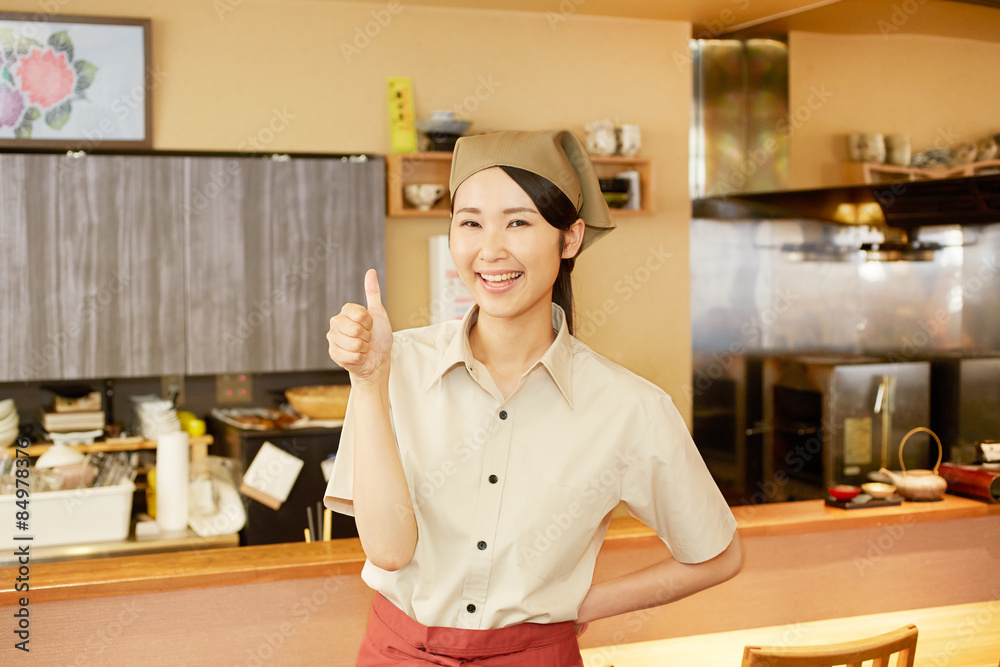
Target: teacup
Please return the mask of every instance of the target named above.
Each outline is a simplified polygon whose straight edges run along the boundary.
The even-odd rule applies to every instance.
[[[885,136],[885,143],[886,163],[892,165],[905,167],[909,165],[911,158],[911,145],[909,136],[904,134],[890,134]]]
[[[885,163],[886,151],[885,142],[882,134],[878,133],[863,133],[859,135],[858,154],[861,162],[878,163]]]
[[[439,184],[411,184],[404,187],[404,195],[407,201],[419,210],[424,211],[430,210],[433,206],[443,195],[446,189],[445,185]]]

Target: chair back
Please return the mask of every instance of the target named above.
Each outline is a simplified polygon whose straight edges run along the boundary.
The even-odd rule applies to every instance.
[[[845,665],[849,667],[860,667],[864,661],[872,660],[872,667],[889,667],[891,655],[898,653],[896,667],[913,667],[918,631],[914,624],[871,638],[837,644],[791,647],[777,647],[745,646],[742,667],[831,667]]]

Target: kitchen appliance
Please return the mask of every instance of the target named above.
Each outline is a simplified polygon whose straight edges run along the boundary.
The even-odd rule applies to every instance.
[[[763,476],[763,432],[760,427],[763,417],[762,377],[763,357],[759,355],[695,350],[692,383],[693,423],[692,436],[711,474],[729,503],[733,505],[754,503],[754,494],[761,492]]]
[[[873,357],[827,355],[811,356],[768,357],[764,363],[765,479],[773,481],[769,501],[777,501],[825,497],[827,488],[840,484],[858,485],[869,481],[869,473],[895,466],[894,448],[912,428],[928,426],[930,395],[930,364],[926,362],[887,363]],[[930,468],[930,448],[924,433],[912,438],[904,456],[906,468]]]
[[[977,457],[976,444],[983,441],[1000,439],[1000,396],[1000,355],[953,352],[936,354],[927,358],[931,364],[932,397],[930,419],[930,426],[941,439],[944,452],[944,460],[960,463],[973,463]]]
[[[341,428],[315,428],[260,430],[242,429],[211,418],[210,429],[217,442],[224,444],[226,456],[237,459],[245,472],[266,441],[302,460],[303,466],[285,501],[275,510],[247,497],[242,497],[246,513],[246,523],[240,534],[240,546],[303,541],[304,530],[308,525],[307,508],[313,508],[323,500],[327,484],[322,473],[321,464],[328,456],[337,454],[341,432]],[[333,512],[331,536],[335,538],[354,537],[358,535],[353,517]]]

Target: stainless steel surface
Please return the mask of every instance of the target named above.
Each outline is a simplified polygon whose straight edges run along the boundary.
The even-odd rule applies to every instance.
[[[953,225],[978,226],[1000,222],[1000,174],[884,184],[859,185],[797,190],[757,192],[730,190],[713,195],[712,190],[706,189],[706,195],[693,194],[692,217],[734,220],[787,219],[803,219],[842,224],[859,224],[870,222],[908,230],[923,226]],[[874,211],[882,212],[876,218],[869,214]]]
[[[880,363],[878,359],[861,357],[768,357],[764,371],[764,419],[774,425],[774,432],[765,436],[764,459],[764,478],[776,481],[775,500],[824,497],[829,486],[841,483],[858,485],[868,480],[867,474],[882,467],[883,437],[887,443],[888,468],[898,470],[900,466],[897,454],[899,442],[911,428],[929,425],[930,364],[926,362]],[[925,436],[912,437],[905,453],[906,468],[928,468],[929,447]],[[873,408],[880,387],[884,394],[878,413]]]
[[[239,535],[235,534],[210,537],[200,537],[188,528],[185,534],[177,536],[136,539],[133,534],[127,541],[115,542],[104,542],[46,547],[31,547],[30,556],[32,564],[41,563],[135,555],[232,547],[239,546]],[[0,560],[0,568],[17,564],[17,555],[4,555]]]
[[[708,220],[691,221],[691,306],[693,345],[696,351],[737,353],[824,350],[859,353],[894,353],[903,361],[923,351],[965,348],[1000,349],[1000,278],[996,262],[1000,247],[1000,226],[991,227],[974,237],[965,230],[948,229],[925,233],[922,239],[944,241],[933,262],[869,262],[859,253],[835,254],[830,259],[804,262],[799,254],[787,251],[787,247],[856,247],[862,230],[841,229],[805,221],[765,221],[735,224]]]
[[[777,190],[786,187],[788,167],[788,51],[786,42],[771,39],[743,40],[692,40],[691,47],[694,84],[690,149],[690,189],[692,198],[733,193]]]

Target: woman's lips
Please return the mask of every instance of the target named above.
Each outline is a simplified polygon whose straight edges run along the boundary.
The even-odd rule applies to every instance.
[[[495,293],[503,292],[509,289],[523,276],[523,272],[513,271],[508,272],[494,273],[487,274],[477,273],[480,282],[487,291]]]

